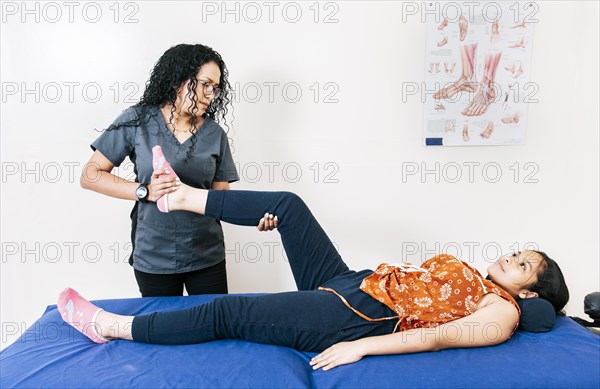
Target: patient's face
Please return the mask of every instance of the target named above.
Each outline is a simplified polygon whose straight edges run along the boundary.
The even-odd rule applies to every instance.
[[[533,251],[526,250],[517,253],[501,257],[498,261],[488,267],[487,271],[493,282],[497,284],[514,297],[526,298],[521,294],[531,285],[536,283],[538,279],[537,275],[543,263],[543,259],[541,255]]]

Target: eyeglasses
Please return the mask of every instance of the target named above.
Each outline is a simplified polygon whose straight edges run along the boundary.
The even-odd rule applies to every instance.
[[[212,94],[214,99],[218,98],[220,95],[222,91],[219,87],[215,87],[215,86],[207,82],[202,80],[197,79],[195,80],[203,86],[203,92],[205,96],[208,96]]]

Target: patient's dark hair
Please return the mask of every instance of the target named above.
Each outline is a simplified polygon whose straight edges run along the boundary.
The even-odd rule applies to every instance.
[[[569,292],[564,277],[560,268],[556,262],[543,252],[533,250],[537,253],[542,256],[544,264],[544,269],[538,273],[538,282],[528,289],[532,291],[538,293],[539,297],[544,298],[552,304],[556,312],[560,312],[567,303],[569,299]]]

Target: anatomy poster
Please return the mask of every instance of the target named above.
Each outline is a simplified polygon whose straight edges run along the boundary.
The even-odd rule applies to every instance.
[[[528,104],[536,102],[537,85],[530,81],[530,75],[533,28],[537,20],[537,9],[535,3],[527,2],[435,2],[427,15],[427,36],[425,82],[424,133],[425,145],[463,146],[478,145],[516,145],[525,143]]]

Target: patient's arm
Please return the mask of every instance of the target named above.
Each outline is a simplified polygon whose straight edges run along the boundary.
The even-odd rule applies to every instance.
[[[343,342],[334,345],[313,358],[310,363],[314,369],[322,368],[327,370],[340,365],[356,362],[366,355],[400,354],[442,350],[448,348],[479,347],[495,345],[506,341],[512,334],[518,323],[518,313],[515,307],[509,302],[494,294],[487,294],[482,299],[474,313],[463,318],[436,327],[404,331],[386,335],[365,338],[350,342]]]

